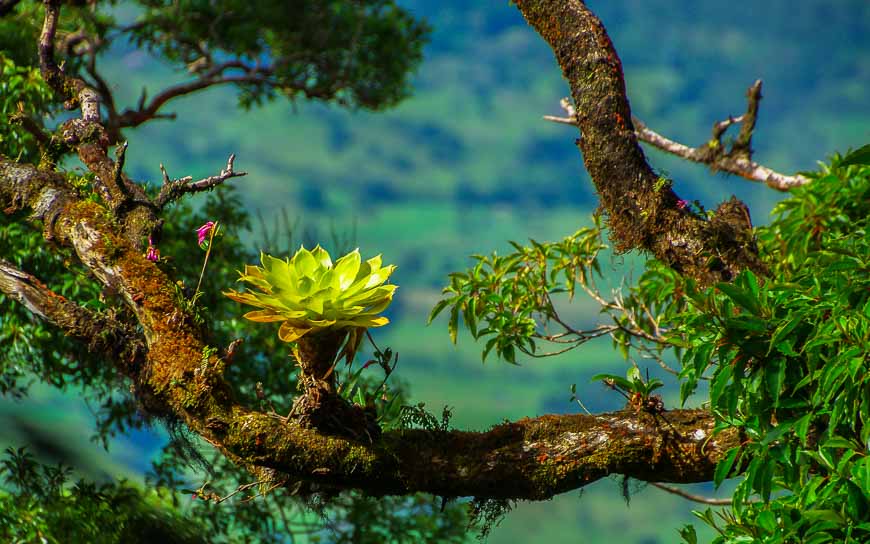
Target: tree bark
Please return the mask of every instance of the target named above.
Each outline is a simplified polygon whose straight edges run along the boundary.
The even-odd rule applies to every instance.
[[[514,2],[528,22],[550,45],[570,87],[581,135],[577,142],[587,169],[596,187],[602,208],[607,212],[611,238],[619,251],[643,248],[687,277],[694,278],[702,285],[731,280],[740,270],[747,269],[764,274],[764,268],[757,256],[748,208],[735,198],[720,205],[710,221],[692,212],[671,188],[671,181],[656,174],[649,165],[637,140],[626,93],[621,62],[601,21],[579,0],[518,0]]]

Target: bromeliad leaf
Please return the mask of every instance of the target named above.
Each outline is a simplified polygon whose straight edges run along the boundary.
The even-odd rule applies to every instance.
[[[282,341],[292,342],[312,332],[331,327],[357,329],[383,326],[389,322],[388,318],[377,315],[389,306],[397,285],[383,285],[396,267],[392,266],[382,267],[380,255],[362,263],[358,249],[342,257],[334,265],[328,252],[319,246],[310,251],[302,246],[292,258],[280,259],[264,253],[260,256],[262,266],[246,265],[238,280],[248,284],[250,290],[242,293],[232,290],[223,294],[238,302],[256,307],[261,309],[245,314],[244,318],[258,322],[282,322],[278,335]]]

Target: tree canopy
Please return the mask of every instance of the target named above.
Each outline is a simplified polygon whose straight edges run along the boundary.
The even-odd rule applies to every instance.
[[[449,410],[437,415],[414,403],[395,379],[397,357],[369,334],[396,288],[384,284],[392,268],[344,247],[297,252],[286,260],[257,255],[242,242],[240,231],[251,223],[230,180],[242,177],[233,155],[213,177],[172,179],[164,169],[162,185],[141,183],[126,173],[124,131],[166,116],[165,103],[215,85],[234,84],[242,108],[277,98],[321,100],[374,111],[394,105],[409,93],[409,76],[419,63],[428,27],[391,1],[252,2],[0,2],[0,203],[0,291],[2,295],[0,391],[22,396],[33,378],[58,387],[79,386],[96,404],[101,439],[156,421],[174,437],[148,478],[149,491],[126,483],[68,485],[68,469],[37,464],[25,449],[8,450],[1,471],[12,491],[2,495],[4,530],[15,540],[125,540],[163,535],[180,542],[227,540],[284,541],[306,533],[349,542],[393,540],[462,541],[468,513],[486,529],[517,500],[544,500],[615,473],[676,491],[667,484],[740,479],[728,508],[696,514],[725,542],[861,542],[870,537],[870,430],[870,284],[867,224],[870,213],[870,161],[866,147],[833,159],[818,171],[786,176],[753,161],[752,142],[762,83],[749,87],[745,114],[717,123],[707,144],[693,148],[664,137],[631,116],[619,57],[599,19],[580,1],[515,1],[516,7],[553,50],[573,95],[560,122],[580,127],[578,145],[600,200],[600,220],[555,243],[514,244],[511,254],[480,256],[468,271],[453,273],[432,316],[446,311],[454,343],[461,322],[481,344],[482,358],[540,357],[580,347],[590,339],[608,335],[626,359],[651,358],[674,377],[684,407],[667,406],[655,392],[663,383],[631,364],[626,375],[600,374],[597,379],[626,398],[625,410],[598,414],[549,415],[506,422],[482,433],[451,429]],[[639,142],[792,194],[776,207],[770,226],[753,227],[748,207],[734,197],[710,211],[677,195],[672,180],[650,168]],[[143,94],[135,106],[119,106],[98,62],[116,39],[153,51],[184,74],[180,83]],[[609,244],[617,251],[642,250],[649,258],[638,282],[611,294],[601,288],[601,253]],[[600,325],[584,330],[562,317],[552,299],[560,294],[593,299],[601,308]],[[182,473],[193,464],[210,474],[200,488],[183,490]],[[201,289],[203,279],[229,290],[237,271],[258,293]],[[180,492],[194,496],[188,526],[171,507]],[[205,205],[194,213],[186,197],[211,190]],[[373,360],[354,360],[361,342],[374,344]],[[244,319],[233,299],[260,307]],[[202,252],[191,253],[189,234],[199,230]],[[684,541],[697,541],[693,526],[680,529]],[[132,9],[133,23],[122,22],[121,9]],[[380,367],[383,380],[364,371]],[[475,497],[470,507],[455,499]]]

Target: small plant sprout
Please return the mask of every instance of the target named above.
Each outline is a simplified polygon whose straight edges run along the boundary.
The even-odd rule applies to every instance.
[[[628,405],[637,412],[643,411],[648,413],[657,414],[664,411],[664,405],[659,395],[653,395],[652,392],[664,385],[660,379],[654,378],[650,379],[648,375],[645,381],[638,367],[633,366],[628,369],[625,378],[611,374],[598,374],[592,377],[592,381],[601,381],[608,387],[617,391],[627,399]]]
[[[397,286],[384,283],[395,269],[394,265],[382,266],[381,255],[362,262],[358,249],[342,257],[333,263],[328,252],[319,246],[310,251],[303,246],[290,259],[280,259],[264,253],[260,256],[262,266],[246,265],[238,280],[248,284],[249,290],[243,293],[233,290],[223,293],[235,301],[259,308],[244,315],[246,319],[257,322],[281,322],[277,337],[283,342],[296,342],[295,354],[304,374],[334,387],[333,367],[340,348],[344,343],[343,355],[351,362],[367,328],[384,326],[390,321],[379,314],[389,306]]]
[[[197,229],[198,244],[206,253],[199,278],[194,294],[193,299],[195,302],[198,296],[212,247],[213,241],[218,232],[220,227],[218,222],[209,221]]]

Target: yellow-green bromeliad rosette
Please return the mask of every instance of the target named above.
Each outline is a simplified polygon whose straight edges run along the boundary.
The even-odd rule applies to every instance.
[[[389,306],[397,286],[385,283],[396,266],[382,266],[380,255],[362,262],[358,249],[342,257],[333,263],[328,252],[319,246],[310,251],[301,247],[291,259],[283,260],[264,253],[260,255],[262,267],[246,265],[238,280],[248,284],[248,291],[241,293],[233,290],[223,293],[231,299],[260,309],[246,313],[243,317],[256,322],[282,322],[277,335],[283,342],[297,342],[302,359],[299,364],[331,368],[341,343],[346,340],[344,354],[351,360],[367,328],[383,326],[390,321],[379,314]]]

